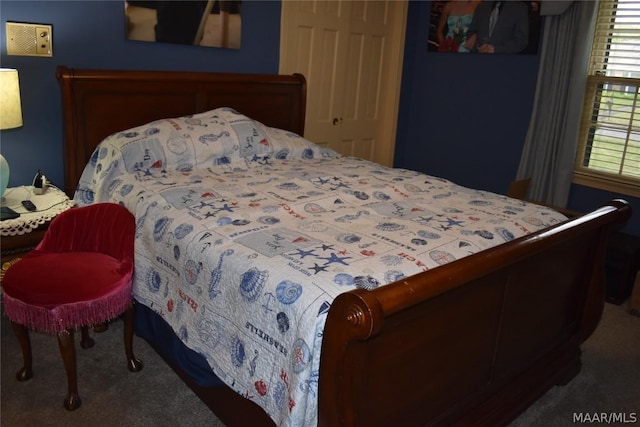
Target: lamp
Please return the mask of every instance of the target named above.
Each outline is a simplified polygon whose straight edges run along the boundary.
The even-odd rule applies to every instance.
[[[22,117],[20,93],[18,71],[14,69],[0,68],[0,130],[10,129],[19,127],[23,125]],[[9,179],[9,166],[5,158],[0,153],[0,198],[2,198],[7,187]]]

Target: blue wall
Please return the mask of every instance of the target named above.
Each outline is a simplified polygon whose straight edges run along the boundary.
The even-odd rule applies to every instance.
[[[409,143],[396,147],[396,165],[446,177],[462,185],[503,193],[516,174],[533,104],[539,59],[537,55],[474,55],[427,52],[429,2],[412,2],[410,6],[405,54],[408,60],[404,69],[402,101],[399,123],[400,139]]]
[[[540,55],[474,55],[427,52],[427,46],[430,11],[430,2],[412,1],[409,6],[398,130],[395,165],[450,179],[458,184],[503,194],[516,175],[533,105]],[[571,191],[568,207],[577,211],[586,212],[604,204],[613,198],[622,197],[631,203],[636,213],[624,230],[640,236],[640,199],[573,185]]]
[[[278,1],[244,1],[242,13],[243,22],[241,40],[242,48],[237,50],[130,41],[125,38],[124,0],[95,1],[11,1],[1,0],[0,5],[0,43],[2,67],[15,68],[19,70],[23,108],[23,128],[1,131],[1,151],[9,163],[11,172],[9,187],[30,184],[37,169],[42,169],[51,181],[61,187],[64,179],[60,90],[55,75],[56,66],[61,65],[77,68],[138,69],[263,73],[277,73],[279,64],[280,6]],[[6,55],[5,21],[52,24],[53,42],[53,57],[49,58]]]
[[[0,64],[4,67],[17,68],[20,73],[24,122],[24,127],[1,132],[1,150],[11,166],[10,186],[29,184],[37,169],[42,169],[53,182],[62,185],[63,171],[60,93],[54,72],[58,64],[78,68],[147,69],[234,72],[277,73],[279,60],[280,1],[243,1],[242,49],[234,50],[126,41],[123,1],[14,1],[0,0]],[[458,55],[427,52],[428,27],[430,3],[426,1],[412,1],[409,6],[400,112],[396,148],[396,165],[448,178],[462,185],[503,193],[516,174],[533,104],[539,59],[538,55]],[[53,26],[53,58],[6,56],[5,24],[6,20],[49,24]],[[619,195],[573,186],[568,207],[581,211],[592,209]],[[638,213],[625,230],[640,235]],[[640,199],[625,197],[632,202],[636,212],[640,212]]]

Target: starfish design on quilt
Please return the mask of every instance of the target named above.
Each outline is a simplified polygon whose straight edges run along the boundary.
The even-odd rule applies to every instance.
[[[330,256],[331,257],[318,257],[318,259],[321,259],[326,261],[325,265],[327,265],[335,263],[339,263],[343,265],[349,265],[345,260],[353,258],[351,257],[340,257],[334,252],[332,252]]]
[[[228,204],[229,203],[224,203],[222,207],[217,207],[213,204],[209,205],[214,210],[211,210],[205,213],[205,218],[208,218],[217,216],[220,212],[224,211],[227,212],[232,213],[234,212],[233,207]],[[233,202],[232,205],[234,204]]]
[[[415,221],[421,224],[427,224],[436,219],[432,216],[427,217],[423,216],[422,216],[415,218]]]
[[[313,267],[308,267],[308,269],[313,270],[314,270],[314,274],[318,274],[320,272],[326,272],[328,267],[328,265],[320,266],[316,263],[315,262]]]
[[[325,184],[329,185],[331,191],[335,190],[342,187],[347,188],[349,188],[348,184],[346,184],[343,182],[341,177],[334,176],[333,178],[318,178],[318,180],[317,184],[321,185],[325,185]]]
[[[314,252],[316,251],[313,249],[309,250],[297,249],[297,253],[294,253],[290,255],[293,256],[299,256],[301,260],[307,256],[317,256]]]
[[[330,250],[334,250],[333,245],[326,244],[322,244],[321,249],[324,251]]]
[[[459,221],[452,218],[447,218],[446,221],[442,221],[440,222],[445,222],[445,224],[441,224],[441,229],[445,231],[452,229],[455,226],[461,226],[465,222],[463,221]]]
[[[230,213],[234,212],[232,207],[227,203],[224,203],[222,207],[217,208],[218,210],[218,212],[225,211],[230,212]]]
[[[269,155],[263,156],[254,155],[251,161],[262,165],[271,165],[271,159]]]
[[[340,182],[335,185],[331,187],[331,190],[336,190],[340,188],[350,188],[349,185],[343,182]]]
[[[322,185],[327,184],[329,183],[329,179],[327,179],[319,177],[318,179],[317,177],[317,184]]]
[[[214,207],[214,205],[213,203],[209,203],[203,200],[201,200],[198,205],[192,206],[193,209],[202,209],[207,208]]]

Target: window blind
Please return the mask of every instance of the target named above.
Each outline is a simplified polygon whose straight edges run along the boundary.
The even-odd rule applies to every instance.
[[[640,78],[640,0],[600,0],[599,9],[592,50],[590,75],[596,75],[603,74],[607,76],[618,77],[629,77]]]
[[[607,183],[605,188],[616,191],[627,189],[623,192],[640,194],[640,103],[639,98],[640,76],[640,0],[600,0],[587,81],[581,129],[580,143],[576,165],[576,174],[588,180],[599,180]]]

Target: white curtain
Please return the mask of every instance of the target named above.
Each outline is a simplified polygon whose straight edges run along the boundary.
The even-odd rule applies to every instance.
[[[532,178],[527,198],[560,207],[566,207],[570,189],[580,124],[587,70],[597,11],[597,1],[574,1],[563,14],[545,17],[541,54],[533,111],[517,175],[517,179]]]

